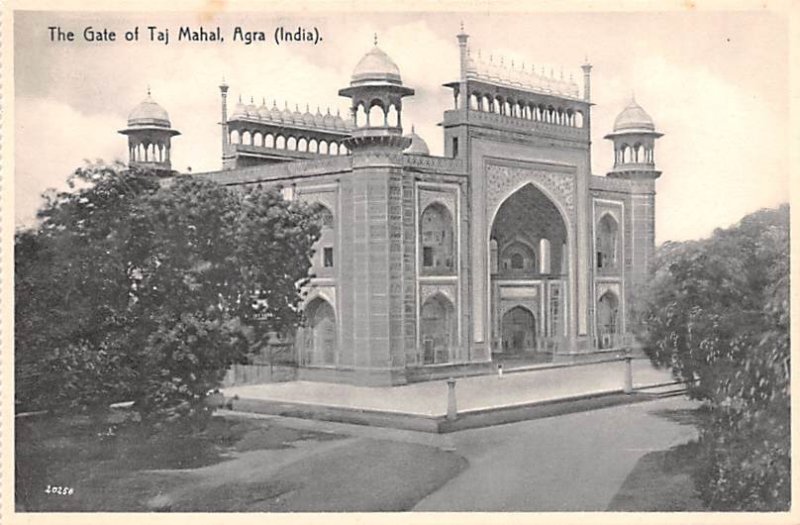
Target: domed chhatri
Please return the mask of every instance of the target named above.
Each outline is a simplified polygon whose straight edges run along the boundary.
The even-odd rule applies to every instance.
[[[382,50],[375,44],[373,48],[363,56],[354,69],[351,79],[351,85],[354,86],[378,82],[384,82],[398,85],[402,85],[402,82],[399,69],[395,62]]]
[[[424,139],[416,133],[413,124],[412,129],[410,134],[406,135],[406,138],[410,139],[411,143],[409,147],[404,150],[404,153],[410,155],[430,155],[429,149]]]
[[[654,179],[659,177],[661,172],[655,169],[655,140],[664,135],[656,131],[652,118],[647,113],[632,97],[629,103],[617,117],[612,132],[604,137],[614,143],[614,164],[612,169],[607,175],[613,178],[646,179]]]
[[[168,176],[172,174],[170,154],[172,137],[180,134],[177,130],[173,129],[167,111],[152,99],[150,90],[148,87],[146,99],[135,107],[129,114],[127,121],[127,128],[118,132],[128,137],[129,155],[129,165],[154,171],[160,175]]]
[[[356,154],[362,151],[379,149],[389,151],[401,152],[410,145],[410,140],[402,135],[402,98],[414,95],[414,90],[403,85],[398,66],[385,52],[378,47],[376,35],[372,49],[363,56],[354,69],[349,87],[339,90],[339,95],[351,98],[351,136],[344,142],[349,151]]]
[[[624,131],[655,131],[654,123],[652,119],[642,107],[632,98],[629,104],[616,118],[613,129],[615,132]]]

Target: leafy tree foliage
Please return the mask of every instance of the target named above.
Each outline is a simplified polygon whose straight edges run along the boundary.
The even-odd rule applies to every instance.
[[[117,401],[133,400],[144,416],[156,418],[202,412],[204,394],[218,385],[231,363],[246,361],[250,349],[272,331],[287,332],[300,322],[299,304],[310,267],[309,254],[320,233],[318,211],[300,202],[285,202],[278,191],[256,187],[237,191],[198,178],[180,177],[164,183],[151,174],[126,170],[120,166],[88,165],[74,174],[75,190],[50,196],[39,213],[40,222],[35,229],[18,232],[15,238],[16,401],[28,409],[61,409],[100,408]]]
[[[778,209],[760,211],[746,217],[735,227],[716,231],[710,239],[683,243],[668,243],[659,249],[641,313],[642,337],[646,351],[655,364],[671,368],[676,378],[690,382],[689,396],[707,401],[712,415],[701,431],[702,460],[698,465],[696,480],[699,491],[709,506],[716,510],[787,510],[790,499],[789,272],[789,206],[785,205]]]

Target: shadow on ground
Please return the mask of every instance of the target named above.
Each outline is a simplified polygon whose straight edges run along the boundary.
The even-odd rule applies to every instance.
[[[663,451],[651,452],[642,457],[628,476],[608,507],[608,511],[657,512],[707,511],[697,493],[691,476],[699,450],[697,440]],[[687,412],[680,417],[685,421],[693,410],[683,411],[663,411],[666,412]]]
[[[139,424],[100,427],[87,417],[49,418],[18,422],[16,432],[16,507],[18,512],[135,511],[388,511],[409,509],[427,494],[437,489],[466,467],[466,460],[455,454],[425,445],[399,443],[284,427],[274,421],[213,418],[202,432],[172,429],[155,432]],[[46,491],[48,486],[69,487],[73,493],[66,495]]]

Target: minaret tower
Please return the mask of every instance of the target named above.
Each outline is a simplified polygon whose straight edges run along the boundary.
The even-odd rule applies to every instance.
[[[398,67],[387,54],[378,47],[376,35],[373,48],[358,62],[352,74],[350,86],[339,91],[339,95],[351,98],[351,110],[354,128],[351,137],[345,143],[348,149],[355,154],[361,151],[371,151],[400,152],[409,146],[410,141],[402,135],[402,98],[414,94],[414,90],[403,85]],[[373,110],[377,106],[381,111]]]
[[[628,180],[630,184],[631,201],[630,216],[628,226],[630,233],[630,270],[628,277],[632,290],[648,280],[648,270],[655,254],[655,181],[662,173],[655,168],[654,155],[655,140],[663,135],[656,131],[652,118],[636,102],[632,95],[629,105],[616,118],[613,132],[604,137],[614,143],[615,160],[613,168],[607,175],[608,177]]]
[[[414,177],[403,169],[411,156],[402,153],[413,141],[402,133],[402,99],[415,91],[403,85],[398,67],[378,46],[376,38],[374,46],[355,66],[349,87],[340,90],[338,94],[350,98],[353,127],[344,143],[349,151],[352,170],[340,176],[339,222],[342,226],[339,241],[338,289],[342,294],[338,313],[341,320],[341,346],[350,349],[345,362],[357,370],[369,370],[369,375],[358,380],[370,384],[399,384],[405,382],[406,358],[416,354],[415,220],[414,215]]]
[[[172,176],[171,159],[171,138],[180,134],[177,130],[172,129],[170,120],[166,110],[154,101],[151,96],[150,88],[148,87],[146,99],[134,108],[129,115],[127,122],[127,128],[118,132],[128,137],[129,153],[129,166],[146,170],[151,170],[162,176]]]

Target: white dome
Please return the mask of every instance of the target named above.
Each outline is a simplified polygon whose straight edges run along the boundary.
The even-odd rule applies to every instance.
[[[354,69],[351,79],[351,85],[358,85],[363,83],[376,82],[386,82],[394,84],[402,84],[399,68],[389,56],[376,45],[368,53],[363,56]]]
[[[129,114],[128,119],[128,127],[139,126],[152,126],[171,127],[171,123],[167,111],[152,99],[148,90],[147,98],[133,109]]]
[[[414,155],[430,155],[428,146],[422,137],[415,133],[414,127],[412,125],[412,132],[404,137],[411,139],[411,144],[404,151],[405,154]]]
[[[613,127],[614,132],[627,131],[635,131],[639,130],[654,131],[655,127],[652,118],[646,113],[644,109],[640,106],[632,99],[628,106],[617,116]]]

